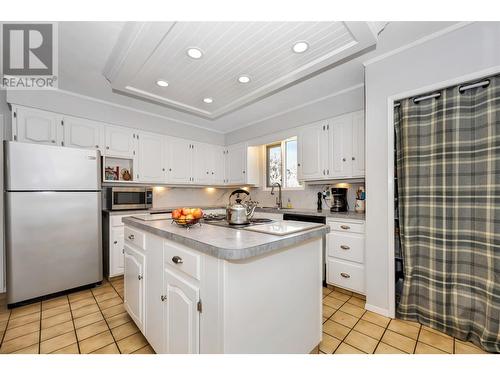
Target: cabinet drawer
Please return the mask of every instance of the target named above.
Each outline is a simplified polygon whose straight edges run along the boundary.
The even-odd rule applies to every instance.
[[[363,263],[364,259],[364,235],[355,233],[331,232],[333,233],[328,234],[328,255],[334,257],[356,262]]]
[[[363,294],[364,292],[364,266],[362,265],[335,259],[328,259],[327,264],[327,283],[351,290]]]
[[[358,233],[364,233],[365,231],[364,227],[364,223],[343,222],[339,221],[327,221],[330,226],[332,230],[337,231],[343,232]]]
[[[125,239],[126,242],[133,244],[138,247],[142,249],[145,249],[145,236],[143,232],[134,229],[130,227],[125,227],[124,231]]]
[[[201,263],[200,255],[192,251],[181,245],[176,244],[169,242],[164,242],[164,260],[165,264],[170,266],[173,268],[183,272],[192,277],[198,280],[200,279],[200,261]]]

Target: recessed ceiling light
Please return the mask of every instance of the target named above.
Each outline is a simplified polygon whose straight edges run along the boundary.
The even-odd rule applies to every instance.
[[[203,102],[209,104],[211,104],[213,101],[213,99],[209,97],[207,97],[203,99]]]
[[[308,43],[304,41],[299,41],[294,44],[292,48],[295,53],[302,53],[306,51],[309,47]]]
[[[203,55],[202,51],[200,49],[196,48],[189,48],[187,51],[187,55],[192,58],[195,59],[200,59]]]
[[[167,81],[163,80],[159,80],[155,83],[159,86],[162,87],[166,87],[170,84]]]
[[[250,77],[246,75],[243,75],[238,78],[238,80],[239,82],[244,84],[245,83],[249,83],[250,81]]]

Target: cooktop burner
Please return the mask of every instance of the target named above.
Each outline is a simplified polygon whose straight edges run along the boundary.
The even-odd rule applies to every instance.
[[[225,215],[208,215],[204,217],[203,222],[207,224],[214,225],[231,228],[237,229],[246,227],[273,222],[274,220],[266,218],[252,218],[248,224],[230,224],[224,219],[226,219]]]

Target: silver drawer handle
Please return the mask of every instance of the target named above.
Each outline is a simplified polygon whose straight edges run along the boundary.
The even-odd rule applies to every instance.
[[[143,276],[142,275],[138,275],[138,280],[142,280],[143,278]]]
[[[348,250],[351,248],[349,246],[345,245],[341,245],[340,248],[344,250]]]
[[[350,275],[346,273],[343,272],[339,274],[344,278],[350,278]]]
[[[351,229],[350,228],[350,226],[345,225],[341,225],[340,227],[345,230]]]
[[[182,258],[178,256],[174,256],[172,259],[172,262],[176,264],[182,264],[183,262]]]
[[[131,240],[134,240],[135,238],[136,237],[132,234],[127,237]]]

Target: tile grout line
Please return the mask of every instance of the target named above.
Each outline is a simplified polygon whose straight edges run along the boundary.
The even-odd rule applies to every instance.
[[[117,294],[122,301],[123,302],[124,300],[118,292],[113,284],[113,282],[109,280],[108,280],[110,284]],[[142,347],[141,347],[129,354],[132,354],[150,345],[148,341],[147,344]],[[120,341],[135,334],[136,332],[124,337],[120,340]],[[113,332],[111,330],[111,333],[114,339],[114,337]],[[121,351],[118,346],[118,343],[117,346],[121,354]],[[126,323],[125,323],[121,325],[128,324]],[[142,332],[138,331],[142,334]],[[117,327],[119,327],[118,325]]]
[[[79,354],[81,354],[81,352],[78,337],[75,323],[73,315],[73,311],[71,307],[71,303],[69,297],[69,295],[66,295],[69,307],[70,314],[76,340],[78,351]]]
[[[42,304],[43,298],[41,302],[40,300],[40,308],[39,325],[39,331],[38,348],[38,354],[42,353],[41,352],[41,341],[42,323]]]
[[[387,331],[390,324],[392,320],[392,318],[391,317],[389,321],[387,324],[384,329],[384,331],[380,337],[380,338],[374,350],[373,354],[375,354],[376,351],[382,341],[382,339]],[[384,342],[384,344],[392,347],[395,349],[402,351],[401,349],[396,348],[391,345],[388,344]],[[364,315],[363,313],[363,317],[366,313],[366,311]],[[373,324],[375,324],[374,322]]]
[[[119,354],[122,354],[120,347],[119,348],[118,343],[115,338],[107,320],[107,319],[102,312],[101,308],[96,298],[92,289],[91,288],[91,293],[95,301],[107,327],[116,346],[119,352]],[[119,296],[118,292],[116,292],[116,290],[112,284],[112,283],[108,281],[112,288],[118,295]],[[101,349],[103,347],[96,349],[97,350]]]
[[[423,331],[423,326],[420,322],[420,325],[419,332],[418,332],[416,340],[414,349],[412,354],[415,354],[417,346],[420,341],[419,340],[422,329]]]
[[[3,344],[4,339],[6,335],[10,320],[10,318],[12,314],[12,310],[9,310],[9,315],[7,319],[7,321],[4,332],[3,333],[1,338],[0,339],[0,350]]]

